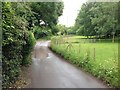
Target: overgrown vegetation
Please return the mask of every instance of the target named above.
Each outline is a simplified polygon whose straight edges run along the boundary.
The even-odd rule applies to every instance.
[[[35,42],[35,38],[38,39],[42,37],[43,37],[44,33],[47,36],[55,33],[54,29],[56,26],[58,18],[62,13],[63,5],[63,3],[53,3],[55,2],[47,3],[48,2],[44,3],[36,2],[38,3],[33,3],[27,2],[29,3],[21,2],[2,2],[2,29],[3,33],[2,50],[2,75],[3,79],[2,84],[3,88],[7,88],[16,81],[16,80],[19,75],[21,68],[21,66],[25,66],[30,64],[31,62],[31,53],[36,41]],[[52,6],[54,7],[51,7]]]
[[[115,87],[119,87],[120,84],[118,83],[119,79],[118,70],[118,44],[116,43],[111,43],[111,41],[104,40],[98,41],[100,40],[94,41],[94,39],[87,39],[87,37],[82,36],[64,37],[60,36],[58,37],[53,37],[51,40],[51,49],[62,56],[67,60],[76,65],[79,67],[83,68],[86,71],[97,77],[102,80],[108,84],[108,86]]]
[[[30,58],[29,58],[33,47],[35,43],[35,40],[33,36],[31,37],[29,33],[30,33],[27,28],[27,20],[22,17],[21,18],[19,13],[18,15],[19,10],[15,10],[14,7],[16,3],[1,3],[3,4],[2,9],[2,26],[3,34],[2,51],[2,64],[3,70],[2,68],[3,83],[3,87],[10,87],[8,86],[15,82],[16,78],[17,77],[19,76],[20,68],[21,65],[25,65],[30,63],[24,63],[26,62],[30,62],[28,61],[32,59]],[[25,51],[25,48],[29,48],[27,49]]]

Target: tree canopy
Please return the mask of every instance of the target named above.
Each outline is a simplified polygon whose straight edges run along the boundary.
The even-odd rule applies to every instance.
[[[104,3],[106,2],[88,2],[90,3],[86,2],[88,3],[83,4],[81,10],[79,12],[78,16],[77,16],[75,24],[74,29],[77,33],[77,34],[87,36],[95,36],[100,38],[103,37],[112,37],[113,35],[113,34],[117,36],[120,34],[120,28],[118,24],[118,9],[119,11],[118,7],[119,3],[115,2],[111,3],[111,2]]]
[[[57,26],[58,18],[58,17],[62,15],[63,11],[63,2],[56,2],[58,3],[54,2],[49,2],[51,3],[47,2],[33,2],[35,3],[31,3],[30,6],[33,13],[34,19],[32,23],[33,25],[43,27],[41,26],[45,26],[51,28],[51,29],[54,34],[54,28],[56,24]]]

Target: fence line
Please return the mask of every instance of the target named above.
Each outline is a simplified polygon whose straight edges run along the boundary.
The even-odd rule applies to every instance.
[[[80,54],[78,55],[80,55],[82,47],[81,49],[81,44],[80,42],[78,47],[80,48],[77,50],[76,51],[74,46],[73,48],[73,44],[70,42],[68,42],[68,38],[65,37],[64,39],[64,36],[58,36],[53,39],[51,41],[53,45],[57,45],[60,49],[61,45],[69,44],[67,45],[65,50],[69,52],[73,50],[75,50],[73,51]],[[83,54],[86,56],[85,54],[87,54],[87,57],[91,58],[89,57],[92,56],[94,61],[96,58],[96,51],[94,47],[93,49],[93,57],[92,54],[90,56],[90,50],[87,49],[87,52]],[[67,38],[67,42],[66,40]],[[88,55],[89,55],[89,56],[88,57]]]

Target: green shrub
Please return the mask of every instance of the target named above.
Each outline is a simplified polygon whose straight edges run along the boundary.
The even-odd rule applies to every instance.
[[[35,40],[36,41],[34,37],[34,34],[33,33],[29,31],[30,32],[26,32],[25,35],[25,40],[26,44],[24,45],[23,46],[22,55],[23,57],[21,65],[22,64],[23,65],[27,65],[31,63],[31,53],[35,44]]]
[[[8,39],[4,37],[4,41],[2,47],[2,68],[4,69],[2,69],[3,83],[2,81],[3,87],[7,87],[16,80],[16,78],[19,74],[20,68],[20,64],[23,58],[21,53],[22,51],[22,47],[23,43],[22,43],[23,41],[19,39],[18,39],[17,35],[15,38],[14,36],[14,40],[10,39],[12,40],[10,43],[9,39]],[[9,34],[13,35],[13,34],[9,32]],[[7,33],[5,32],[3,31],[3,33]],[[13,38],[12,36],[11,38]]]
[[[2,31],[3,36],[2,47],[2,78],[3,78],[2,82],[2,86],[5,87],[9,87],[9,85],[15,81],[17,76],[19,75],[20,67],[20,63],[22,60],[22,54],[21,56],[22,47],[23,43],[22,36],[24,36],[22,32],[21,34],[21,31],[17,29],[15,29],[15,27],[13,23],[13,18],[14,12],[11,7],[11,4],[9,3],[3,3],[2,12],[2,29],[3,33]]]
[[[2,86],[3,88],[7,88],[14,83],[19,75],[21,68],[20,68],[22,63],[22,65],[29,64],[27,63],[31,61],[29,60],[32,60],[27,58],[30,57],[30,54],[35,43],[35,39],[33,34],[27,30],[26,25],[28,24],[23,20],[22,19],[22,18],[15,15],[15,12],[10,2],[7,3],[3,3],[2,10],[2,34],[3,38],[2,43],[2,78],[3,78],[2,82]],[[25,64],[23,62],[24,60]]]

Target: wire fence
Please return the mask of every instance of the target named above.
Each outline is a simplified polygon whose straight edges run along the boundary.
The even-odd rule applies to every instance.
[[[66,53],[70,53],[75,55],[75,53],[80,56],[86,58],[86,57],[91,60],[97,60],[98,52],[99,52],[96,47],[92,46],[92,48],[90,47],[91,48],[87,47],[88,48],[84,47],[83,48],[83,44],[92,43],[96,43],[97,40],[95,39],[79,39],[79,42],[75,43],[77,42],[70,42],[73,40],[70,40],[69,36],[56,36],[58,37],[53,37],[51,41],[51,44],[55,46],[56,47],[57,47]],[[112,57],[113,60],[116,61],[117,61],[118,57],[117,59],[117,51],[114,50],[110,52],[114,52],[113,56]],[[98,40],[99,43],[102,41]],[[101,53],[102,54],[101,56],[101,58],[103,54]]]
[[[93,42],[90,38],[90,40],[86,39],[86,41],[82,39],[78,40],[81,41],[76,43],[70,42],[73,40],[67,36],[56,36],[58,37],[53,37],[51,41],[51,47],[52,47],[63,56],[64,56],[65,59],[68,60],[78,66],[83,68],[94,75],[98,77],[103,79],[103,78],[108,81],[108,82],[113,84],[115,86],[119,86],[117,85],[118,83],[119,77],[118,72],[119,68],[118,70],[118,55],[116,50],[112,50],[111,52],[110,49],[109,51],[105,45],[105,47],[100,46],[101,44],[95,43],[97,41],[93,39]],[[93,46],[86,47],[85,45],[92,43],[93,43],[93,45]],[[100,47],[95,47],[94,45],[99,45]],[[112,55],[107,54],[106,51],[108,52],[110,51],[110,54]],[[106,57],[108,58],[105,58],[105,55],[109,55],[107,56]],[[101,49],[104,48],[105,50]],[[110,48],[109,45],[108,47]]]

